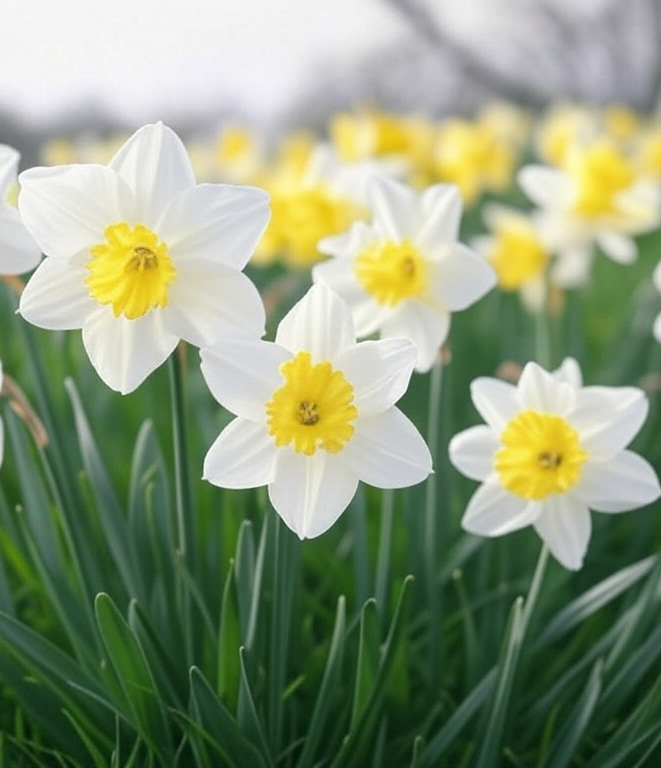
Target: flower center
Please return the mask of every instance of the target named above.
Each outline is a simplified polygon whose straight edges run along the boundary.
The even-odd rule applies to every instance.
[[[585,152],[576,159],[572,171],[578,186],[578,197],[574,205],[574,212],[587,217],[613,214],[617,212],[617,195],[630,187],[635,179],[634,169],[624,156],[609,144],[599,144]]]
[[[358,409],[353,405],[354,389],[339,370],[334,370],[329,361],[312,365],[310,352],[300,352],[292,359],[280,366],[280,370],[285,380],[285,385],[275,391],[266,406],[267,422],[270,434],[279,448],[293,443],[294,451],[310,456],[320,447],[331,453],[339,453],[354,434],[354,423],[358,416]]]
[[[545,268],[548,258],[548,254],[532,231],[520,226],[504,228],[497,233],[493,251],[489,254],[489,259],[497,274],[500,288],[505,291],[516,291],[527,281],[542,274]]]
[[[578,482],[583,464],[588,456],[581,448],[578,433],[569,423],[559,417],[528,410],[520,413],[507,424],[501,436],[502,447],[495,453],[495,469],[505,490],[523,499],[539,501],[553,494],[566,492]]]
[[[128,319],[135,319],[144,315],[152,309],[166,307],[168,303],[168,285],[176,278],[176,271],[168,254],[167,244],[160,243],[156,234],[142,225],[132,227],[124,222],[108,226],[104,233],[106,242],[90,248],[91,258],[87,264],[89,275],[86,280],[91,297],[101,304],[110,304],[116,317],[123,315]]]
[[[271,250],[281,252],[293,267],[308,267],[322,258],[317,248],[319,241],[326,237],[346,231],[354,221],[362,216],[362,212],[357,205],[348,200],[335,197],[321,184],[313,187],[296,189],[289,188],[283,191],[273,190],[271,200],[272,217],[264,237],[267,247]]]
[[[370,246],[358,255],[355,264],[355,274],[362,287],[380,304],[395,306],[406,299],[419,297],[424,294],[427,283],[427,271],[425,263],[421,255],[414,245],[407,241],[400,244],[391,242]]]

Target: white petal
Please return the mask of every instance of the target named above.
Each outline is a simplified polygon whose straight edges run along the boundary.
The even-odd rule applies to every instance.
[[[520,410],[515,386],[502,380],[486,377],[481,377],[474,380],[471,384],[471,397],[476,408],[482,417],[497,435],[501,434],[506,425],[515,417]]]
[[[630,451],[623,451],[611,459],[601,462],[586,462],[574,492],[591,508],[603,512],[620,512],[646,505],[654,501],[659,497],[661,490],[655,471],[645,459]]]
[[[520,297],[523,305],[530,314],[538,314],[544,311],[546,303],[547,291],[547,282],[544,277],[538,276],[530,279],[521,285],[520,290]]]
[[[448,335],[450,323],[450,314],[442,310],[429,306],[418,301],[406,301],[381,324],[381,334],[382,338],[391,337],[402,337],[412,342],[416,349],[417,355],[415,370],[423,373],[431,369],[437,361],[440,348]]]
[[[499,536],[525,527],[535,522],[539,513],[539,504],[528,502],[509,493],[501,485],[493,474],[488,480],[478,487],[469,502],[461,523],[463,528],[468,532],[489,537]]]
[[[550,270],[550,278],[552,283],[560,287],[571,289],[580,287],[586,283],[589,277],[593,258],[592,249],[581,245],[568,247],[559,252]]]
[[[449,458],[453,465],[464,475],[474,480],[485,481],[494,470],[494,455],[501,446],[498,437],[491,428],[485,425],[479,425],[467,429],[459,433],[452,438],[449,445]]]
[[[265,407],[275,391],[283,385],[283,379],[278,368],[291,357],[291,353],[278,345],[260,340],[238,339],[226,341],[212,348],[201,350],[201,370],[206,383],[215,399],[229,411],[239,416],[257,421],[265,421]]]
[[[541,505],[543,509],[534,525],[536,531],[546,544],[554,557],[565,567],[571,570],[577,570],[581,568],[591,533],[591,522],[588,508],[581,500],[568,495],[554,495],[548,497]]]
[[[552,372],[552,375],[556,381],[563,382],[568,384],[576,388],[581,388],[582,384],[582,375],[580,367],[577,361],[573,357],[568,357],[564,359],[559,368]]]
[[[122,315],[116,318],[109,307],[101,307],[86,318],[82,334],[83,342],[91,362],[101,379],[112,389],[126,394],[136,389],[149,374],[163,363],[174,349],[179,339],[165,329],[161,312],[153,310],[142,317],[134,320],[128,320]]]
[[[0,206],[0,274],[22,274],[31,270],[38,264],[41,258],[41,251],[22,223],[17,210],[9,206]]]
[[[274,480],[277,449],[272,439],[268,436],[264,424],[258,424],[238,417],[232,421],[220,434],[207,453],[204,461],[203,478],[217,486],[233,489],[253,488],[269,484]]]
[[[422,214],[423,218],[420,226],[414,238],[415,245],[420,248],[423,253],[435,250],[441,243],[453,243],[457,241],[462,212],[462,200],[456,186],[448,184],[437,184],[425,189],[421,199]]]
[[[355,342],[353,322],[349,308],[332,290],[320,282],[312,286],[306,294],[287,314],[280,323],[276,335],[276,343],[295,353],[299,351],[310,351],[314,362],[333,360],[341,350]]]
[[[653,326],[653,334],[656,340],[661,344],[661,312],[656,317]]]
[[[483,296],[496,285],[497,280],[495,271],[482,256],[461,243],[455,243],[449,249],[446,254],[438,263],[434,265],[433,288],[434,297],[438,299],[445,308],[454,311],[464,310]]]
[[[361,417],[382,412],[391,407],[400,399],[407,389],[416,359],[415,347],[406,339],[387,339],[379,341],[367,341],[351,346],[339,353],[335,361],[337,367],[354,388],[354,403]]]
[[[198,347],[211,345],[228,337],[245,336],[259,337],[264,334],[265,315],[263,303],[255,286],[246,275],[231,268],[211,262],[187,261],[177,268],[177,278],[169,287],[168,306],[163,312],[163,318],[170,332]]]
[[[596,238],[599,245],[606,255],[619,264],[630,264],[636,261],[638,253],[636,245],[632,238],[625,235],[613,232],[603,232],[598,234]]]
[[[132,209],[130,191],[120,177],[111,169],[105,166],[92,164],[30,169],[21,174],[19,180],[21,184],[18,205],[23,222],[43,252],[52,257],[70,256],[105,241],[104,232],[108,226],[130,219]]]
[[[394,407],[383,413],[358,420],[355,434],[338,455],[343,464],[352,471],[363,481],[371,485],[382,488],[399,488],[416,484],[424,480],[432,471],[432,459],[428,448],[421,435],[411,421],[398,409]]]
[[[168,246],[170,255],[177,264],[184,259],[201,259],[211,262],[225,264],[239,270],[246,265],[265,229],[269,219],[269,197],[265,191],[253,187],[235,186],[220,184],[203,184],[185,190],[174,198],[167,207],[157,227],[160,237]]]
[[[575,411],[571,414],[570,421],[579,432],[582,446],[590,456],[601,459],[610,458],[625,448],[639,431],[646,417],[648,410],[648,401],[643,391],[632,387],[585,387],[578,392]]]
[[[52,330],[67,330],[81,328],[87,316],[99,307],[98,303],[90,297],[88,288],[85,284],[85,265],[90,258],[85,254],[80,254],[71,258],[45,258],[30,278],[21,295],[18,312],[31,323],[39,327]]]
[[[285,448],[277,451],[276,479],[268,487],[269,497],[274,508],[284,521],[301,539],[317,537],[332,526],[349,504],[355,494],[358,482],[357,476],[345,467],[335,456],[319,449],[312,457],[297,453],[293,449]]]
[[[17,178],[17,172],[20,155],[16,149],[5,144],[0,144],[0,199],[4,200]]]
[[[415,236],[420,214],[420,202],[418,194],[408,186],[386,176],[381,176],[373,180],[369,188],[368,195],[374,216],[373,221],[374,229],[383,240],[399,243]]]
[[[154,230],[169,201],[184,190],[194,186],[195,179],[192,167],[184,145],[177,135],[168,127],[160,123],[144,126],[131,136],[115,155],[109,164],[124,180],[133,193],[135,200],[134,221]]]
[[[558,380],[536,363],[532,362],[526,364],[519,380],[517,394],[521,409],[532,409],[541,412],[564,416],[574,407],[577,395],[575,388],[569,384]]]
[[[537,165],[530,165],[521,169],[518,174],[518,183],[529,198],[539,206],[543,208],[550,207],[563,207],[571,200],[574,193],[574,186],[570,179],[562,172],[545,166]]]
[[[657,290],[661,293],[661,261],[659,261],[656,266],[654,270],[652,279],[655,286]]]

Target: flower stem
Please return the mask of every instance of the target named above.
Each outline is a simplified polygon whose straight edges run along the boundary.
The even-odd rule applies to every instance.
[[[192,550],[191,544],[193,519],[191,514],[192,508],[191,487],[189,474],[184,395],[183,366],[182,356],[184,348],[180,345],[175,352],[169,359],[169,371],[173,436],[176,524],[177,532],[177,547],[180,557],[190,565]]]
[[[182,619],[184,654],[187,664],[193,663],[193,623],[191,596],[184,572],[193,573],[192,562],[192,543],[193,509],[189,471],[186,430],[183,371],[183,356],[185,349],[181,343],[169,359],[169,370],[173,440],[176,527],[176,549],[174,556],[177,579],[176,584],[177,592],[178,614]]]
[[[381,508],[380,533],[379,539],[375,585],[375,595],[377,610],[382,621],[385,621],[388,601],[388,578],[390,571],[390,558],[393,529],[394,489],[383,489],[381,499],[382,503]]]
[[[429,639],[429,668],[432,687],[436,685],[441,664],[440,653],[441,597],[437,582],[439,541],[438,543],[437,474],[432,474],[426,479],[423,553],[430,626]],[[432,466],[436,466],[438,447],[443,365],[440,358],[432,369],[430,379],[427,433],[427,440],[432,458]]]

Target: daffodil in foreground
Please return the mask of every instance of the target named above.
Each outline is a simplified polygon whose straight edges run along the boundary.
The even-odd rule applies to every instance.
[[[328,529],[348,506],[360,480],[381,488],[398,488],[422,482],[432,471],[430,452],[416,428],[395,405],[408,386],[416,355],[410,343],[402,339],[356,343],[351,313],[344,303],[326,286],[314,286],[280,323],[275,341],[229,342],[202,351],[202,373],[214,397],[237,417],[221,433],[208,452],[204,464],[204,478],[218,486],[237,489],[267,485],[270,502],[285,522],[300,538],[316,537]]]
[[[313,278],[332,287],[351,307],[358,337],[366,337],[378,331],[382,338],[401,337],[409,339],[417,349],[416,370],[423,373],[433,366],[439,350],[449,331],[451,312],[465,309],[479,299],[496,284],[496,275],[485,259],[457,240],[462,208],[458,190],[453,185],[433,185],[420,194],[403,184],[384,176],[373,180],[368,189],[368,200],[373,216],[371,223],[356,222],[347,234],[322,240],[319,247],[322,252],[336,257],[313,267]]]
[[[7,145],[0,145],[0,274],[11,275],[21,274],[29,271],[37,265],[41,257],[41,251],[28,232],[21,220],[17,209],[11,202],[17,183],[17,169],[20,156],[16,150]]]
[[[499,536],[532,524],[558,561],[569,570],[581,568],[591,532],[590,509],[610,513],[621,512],[653,502],[661,492],[656,474],[648,462],[626,448],[644,422],[649,407],[644,393],[637,388],[582,387],[580,369],[574,359],[567,359],[556,373],[549,373],[535,363],[526,364],[517,386],[493,378],[478,378],[471,386],[472,401],[487,424],[467,429],[453,438],[449,448],[451,461],[463,474],[482,483],[470,500],[461,524],[467,531],[485,536]]]
[[[225,336],[262,335],[265,314],[259,293],[242,271],[267,224],[269,214],[267,193],[255,188],[213,184],[197,185],[184,145],[172,130],[160,123],[141,128],[120,149],[108,165],[84,164],[32,169],[21,174],[20,215],[46,256],[26,286],[18,310],[29,322],[46,329],[82,329],[83,343],[95,370],[108,386],[125,394],[133,390],[170,355],[180,338],[200,347]]]

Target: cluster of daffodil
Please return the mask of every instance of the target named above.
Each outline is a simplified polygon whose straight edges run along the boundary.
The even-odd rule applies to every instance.
[[[536,125],[520,110],[486,109],[477,120],[432,121],[366,111],[333,119],[328,144],[303,134],[285,141],[268,163],[258,142],[240,131],[225,132],[216,144],[216,174],[225,181],[197,184],[188,151],[173,131],[161,124],[143,127],[114,152],[107,165],[91,161],[33,168],[21,173],[17,209],[7,203],[0,208],[1,271],[7,275],[34,271],[20,297],[19,314],[38,327],[57,330],[82,329],[83,346],[101,379],[115,391],[130,393],[164,362],[182,340],[200,349],[202,374],[214,398],[236,417],[211,446],[203,466],[206,480],[233,489],[267,486],[272,506],[301,539],[326,532],[351,502],[359,480],[384,489],[419,484],[433,471],[431,453],[412,422],[396,407],[414,371],[424,374],[439,364],[439,351],[449,333],[451,313],[468,308],[498,284],[505,291],[521,290],[526,305],[542,312],[549,283],[574,288],[586,280],[595,246],[621,264],[636,259],[634,235],[656,228],[661,220],[660,173],[648,159],[655,136],[661,147],[661,129],[623,114],[558,109]],[[557,559],[570,570],[581,567],[590,534],[589,509],[615,513],[654,501],[661,491],[653,468],[626,448],[644,422],[648,403],[642,391],[632,388],[583,387],[578,363],[568,358],[555,373],[529,362],[517,385],[480,377],[472,384],[473,403],[487,424],[457,434],[450,446],[450,460],[462,473],[483,483],[469,502],[462,524],[469,531],[492,537],[532,524]],[[259,265],[277,254],[293,267],[312,267],[313,286],[280,322],[274,342],[264,341],[265,311],[259,292],[243,271],[252,256]],[[467,246],[459,241],[463,203],[470,206],[487,190],[506,190],[532,136],[542,163],[524,165],[518,173],[519,184],[537,208],[532,211],[490,203],[482,209],[488,232]],[[5,147],[0,157],[3,200],[16,179],[17,153]],[[64,158],[71,147],[50,145],[50,157]],[[203,164],[200,141],[190,151]]]

